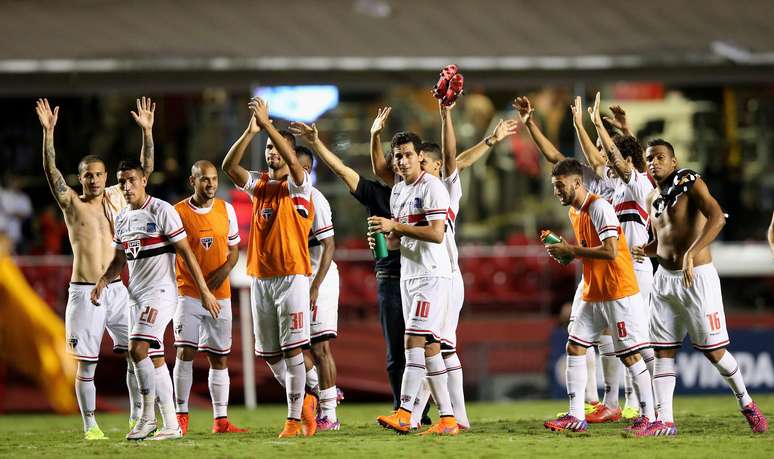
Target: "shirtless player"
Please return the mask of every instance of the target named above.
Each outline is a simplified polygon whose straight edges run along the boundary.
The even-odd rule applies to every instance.
[[[112,259],[114,252],[111,243],[113,236],[113,216],[127,204],[117,185],[105,189],[107,175],[104,162],[98,156],[88,155],[81,160],[78,167],[78,177],[84,192],[80,195],[67,185],[55,163],[54,132],[60,107],[52,109],[46,99],[38,99],[36,111],[43,130],[43,167],[52,192],[64,216],[73,253],[73,266],[65,317],[68,351],[79,361],[75,387],[84,426],[85,440],[97,440],[105,438],[95,419],[96,392],[94,378],[102,336],[106,328],[114,344],[114,352],[126,357],[128,345],[128,293],[118,276],[104,290],[101,307],[94,307],[89,301],[89,293]],[[153,171],[154,147],[152,133],[155,105],[149,98],[137,99],[137,112],[130,112],[142,130],[143,138],[141,158],[146,177]],[[126,378],[130,399],[130,427],[139,419],[140,395],[132,365],[128,365]]]

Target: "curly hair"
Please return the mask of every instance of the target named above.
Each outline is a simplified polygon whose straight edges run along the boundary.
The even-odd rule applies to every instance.
[[[633,164],[636,170],[641,172],[645,171],[644,151],[641,145],[635,137],[616,134],[612,139],[614,143],[619,150],[624,159],[631,158]]]

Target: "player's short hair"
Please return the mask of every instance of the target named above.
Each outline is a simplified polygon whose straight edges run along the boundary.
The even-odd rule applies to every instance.
[[[86,155],[79,161],[78,168],[78,174],[82,173],[87,166],[92,163],[99,162],[106,166],[103,160],[99,157],[95,155]]]
[[[295,148],[296,146],[296,141],[295,137],[289,130],[281,129],[277,131],[289,142],[289,143],[291,147]]]
[[[658,138],[648,141],[647,146],[648,148],[658,146],[663,146],[667,148],[672,155],[673,156],[675,156],[675,152],[673,147],[672,144],[661,138]]]
[[[612,139],[614,143],[619,150],[624,159],[631,158],[634,166],[638,171],[643,171],[645,166],[644,159],[644,152],[642,146],[635,137],[626,135],[616,134]]]
[[[583,170],[582,166],[580,162],[573,158],[567,158],[560,161],[555,164],[552,170],[552,177],[566,176],[570,175],[574,175],[583,176]]]
[[[134,170],[138,171],[138,174],[144,176],[144,170],[142,165],[139,160],[135,159],[126,159],[128,160],[123,160],[119,163],[118,168],[118,172],[122,172],[127,171]]]
[[[305,156],[309,158],[310,162],[314,163],[314,155],[311,149],[308,148],[304,146],[296,146],[295,148],[295,152],[298,157]]]
[[[419,149],[425,156],[438,161],[442,160],[442,153],[441,148],[438,144],[430,142],[424,142],[420,145]]]
[[[418,153],[420,149],[422,144],[421,138],[416,134],[412,132],[402,131],[397,133],[392,137],[390,149],[392,151],[398,146],[410,143],[413,144],[414,150]]]

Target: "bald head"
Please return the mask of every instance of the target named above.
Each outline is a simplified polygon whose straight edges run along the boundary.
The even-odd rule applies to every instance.
[[[213,199],[216,194],[218,186],[218,170],[211,162],[204,160],[199,160],[194,163],[191,169],[191,175],[189,181],[194,190],[194,194],[197,202],[202,203]]]
[[[217,175],[217,170],[213,163],[209,161],[205,160],[198,160],[192,165],[191,172],[191,176],[195,177],[203,175]]]

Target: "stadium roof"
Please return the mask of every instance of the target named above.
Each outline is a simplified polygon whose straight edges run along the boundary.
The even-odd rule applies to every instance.
[[[231,75],[224,81],[239,85],[246,78],[286,79],[290,76],[310,78],[340,78],[342,74],[370,72],[380,79],[383,73],[432,72],[453,61],[468,72],[519,73],[518,78],[545,76],[599,78],[614,69],[620,78],[676,77],[719,80],[726,79],[768,81],[774,62],[774,1],[682,0],[652,0],[637,3],[601,0],[464,0],[442,1],[420,0],[307,0],[153,1],[77,0],[55,2],[41,1],[3,2],[0,8],[0,82],[14,90],[52,80],[44,75],[71,75],[70,83],[93,79],[97,75],[133,73],[157,77],[165,73],[173,77],[170,82],[186,84],[179,76],[188,75],[193,86],[213,75]],[[18,79],[19,74],[33,78]]]

